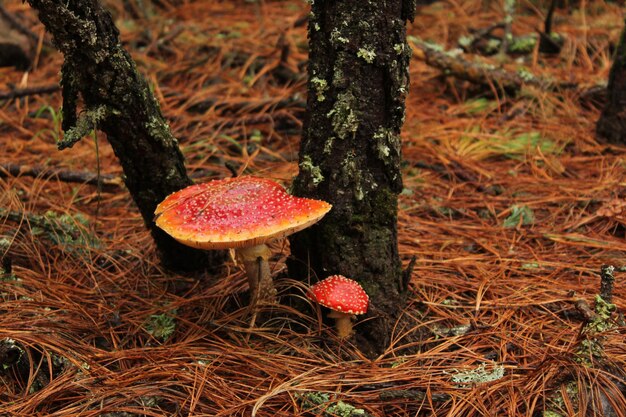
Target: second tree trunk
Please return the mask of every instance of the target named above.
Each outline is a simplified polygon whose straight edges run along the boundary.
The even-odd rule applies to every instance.
[[[402,191],[400,130],[404,121],[404,104],[409,82],[408,65],[411,52],[406,40],[406,20],[413,19],[414,3],[401,1],[371,2],[359,0],[327,1],[316,0],[312,5],[309,26],[310,51],[307,114],[300,151],[299,172],[293,186],[293,194],[300,196],[323,199],[333,204],[333,209],[319,224],[290,238],[294,261],[289,265],[293,276],[307,277],[309,271],[302,266],[310,266],[320,279],[332,274],[341,274],[358,281],[370,296],[371,306],[370,320],[363,326],[357,326],[360,337],[370,342],[369,350],[380,353],[387,345],[394,320],[403,306],[404,287],[397,243],[397,196]]]

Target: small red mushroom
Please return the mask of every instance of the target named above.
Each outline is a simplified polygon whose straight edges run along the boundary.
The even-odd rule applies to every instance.
[[[203,249],[236,249],[237,257],[243,264],[246,271],[252,296],[252,305],[260,300],[273,303],[276,295],[267,261],[271,252],[265,243],[271,240],[284,237],[301,230],[317,222],[331,209],[331,205],[323,201],[294,197],[288,194],[281,185],[271,180],[263,178],[245,176],[211,181],[206,183],[193,185],[172,194],[157,206],[155,213],[155,223],[178,241],[186,245]]]
[[[339,337],[344,338],[349,337],[352,333],[352,316],[364,314],[368,311],[369,298],[367,294],[358,282],[340,275],[333,275],[319,282],[311,287],[306,296],[311,300],[319,304],[332,310],[328,317],[336,319],[335,324]]]

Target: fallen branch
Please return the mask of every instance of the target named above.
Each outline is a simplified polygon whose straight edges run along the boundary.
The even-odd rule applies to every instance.
[[[88,220],[80,214],[71,215],[67,214],[61,214],[51,211],[46,212],[43,216],[21,211],[16,211],[0,208],[0,221],[6,221],[19,224],[21,226],[28,224],[30,229],[30,233],[34,236],[41,236],[42,234],[56,244],[61,245],[68,253],[79,251],[83,247],[88,247],[95,248],[100,247],[100,243],[96,235],[89,230]]]
[[[423,41],[414,37],[408,37],[414,48],[414,56],[430,66],[440,69],[446,74],[477,84],[486,85],[494,84],[509,92],[516,92],[524,86],[532,86],[546,90],[571,89],[578,87],[573,83],[561,83],[548,80],[534,75],[526,70],[514,72],[485,63],[469,61],[459,53],[452,51],[447,51],[438,45]]]
[[[500,56],[505,57],[509,48],[510,43],[513,39],[512,30],[513,16],[515,9],[515,0],[504,0],[504,10],[505,14],[504,21],[504,35],[503,35],[500,47]]]
[[[54,93],[61,90],[61,87],[57,83],[48,85],[23,88],[13,88],[9,91],[0,91],[0,100],[12,99],[19,98],[27,96],[35,95],[48,94]]]
[[[122,179],[118,176],[107,174],[98,174],[86,171],[73,171],[39,166],[23,165],[11,163],[0,163],[0,177],[6,177],[11,176],[15,177],[22,176],[37,177],[46,179],[51,178],[55,178],[62,182],[87,184],[111,188],[119,188],[124,186]]]

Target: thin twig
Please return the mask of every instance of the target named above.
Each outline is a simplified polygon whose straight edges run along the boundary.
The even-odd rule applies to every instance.
[[[515,9],[515,0],[504,0],[504,33],[500,47],[500,56],[506,56],[509,46],[513,39],[512,30],[513,16]]]
[[[549,6],[544,23],[544,30],[542,31],[538,30],[540,38],[539,45],[539,51],[545,53],[550,53],[555,54],[560,52],[562,47],[563,43],[559,36],[555,37],[551,34],[552,32],[552,26],[554,13],[556,6],[556,0],[552,0]]]
[[[552,29],[552,25],[553,17],[556,6],[556,0],[552,0],[548,9],[544,23],[544,32],[547,36],[551,33]]]

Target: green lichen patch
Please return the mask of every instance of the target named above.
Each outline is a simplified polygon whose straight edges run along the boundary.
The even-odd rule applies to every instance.
[[[531,82],[535,80],[537,78],[529,70],[523,67],[521,67],[517,69],[516,73],[526,82]]]
[[[513,37],[508,47],[508,52],[514,54],[527,54],[532,52],[538,42],[538,38],[536,34],[532,34],[524,36]]]
[[[463,385],[472,385],[500,380],[504,375],[504,366],[495,364],[488,367],[486,363],[483,363],[472,369],[454,370],[451,374],[451,378],[452,382]]]
[[[365,191],[363,185],[362,173],[358,166],[354,153],[349,153],[341,164],[340,176],[343,180],[343,184],[346,188],[350,188],[353,190],[354,196],[357,201],[363,200],[365,196]]]
[[[393,165],[394,157],[398,155],[400,146],[400,137],[391,129],[380,126],[372,137],[374,148],[379,159],[387,165]]]
[[[335,45],[340,44],[345,44],[349,43],[349,41],[346,37],[342,36],[340,31],[336,28],[334,28],[331,32],[330,37],[331,43],[332,41]]]
[[[363,48],[359,48],[357,52],[357,57],[361,58],[367,62],[368,64],[372,64],[374,61],[376,57],[376,53],[373,49]]]
[[[607,303],[600,295],[596,295],[595,300],[595,305],[594,310],[596,315],[592,320],[587,323],[583,329],[582,334],[584,338],[580,343],[576,353],[576,361],[586,366],[592,366],[594,358],[598,359],[604,356],[603,338],[600,334],[614,329],[616,325],[612,319],[612,315],[616,308],[615,304]]]
[[[337,95],[337,100],[332,109],[326,115],[331,119],[331,123],[333,130],[340,139],[345,139],[351,136],[354,136],[359,126],[359,121],[357,113],[355,109],[357,104],[356,96],[350,91],[348,91]]]
[[[316,93],[317,100],[321,102],[325,100],[325,96],[324,95],[328,88],[328,84],[327,81],[321,78],[317,77],[313,77],[310,81]]]
[[[309,155],[305,155],[302,160],[299,164],[300,173],[306,176],[308,184],[312,187],[316,187],[325,180],[321,170],[319,166],[314,165],[312,160]]]
[[[304,393],[299,393],[295,396],[300,402],[303,409],[315,412],[324,410],[322,415],[331,417],[349,417],[357,415],[365,415],[365,411],[345,402],[332,399],[328,393],[318,392],[308,392]]]
[[[102,246],[98,237],[94,234],[87,218],[79,213],[73,214],[59,213],[52,211],[48,211],[43,215],[29,215],[26,217],[30,226],[30,231],[33,236],[40,238],[45,238],[60,246],[65,252],[78,255],[84,255],[92,249],[98,249]],[[22,219],[23,213],[15,212],[0,208],[0,217],[4,216],[15,219]]]
[[[327,139],[324,145],[323,153],[327,155],[331,154],[333,149],[334,137],[331,137]]]
[[[65,132],[64,139],[56,144],[60,150],[73,146],[77,142],[85,136],[86,136],[111,114],[111,110],[106,106],[102,105],[96,107],[90,108],[81,113],[77,120],[75,125]]]
[[[597,316],[592,322],[588,324],[586,330],[590,330],[594,332],[603,332],[615,328],[615,324],[611,320],[612,313],[616,311],[616,305],[611,303],[606,302],[600,295],[595,295],[595,311]]]

